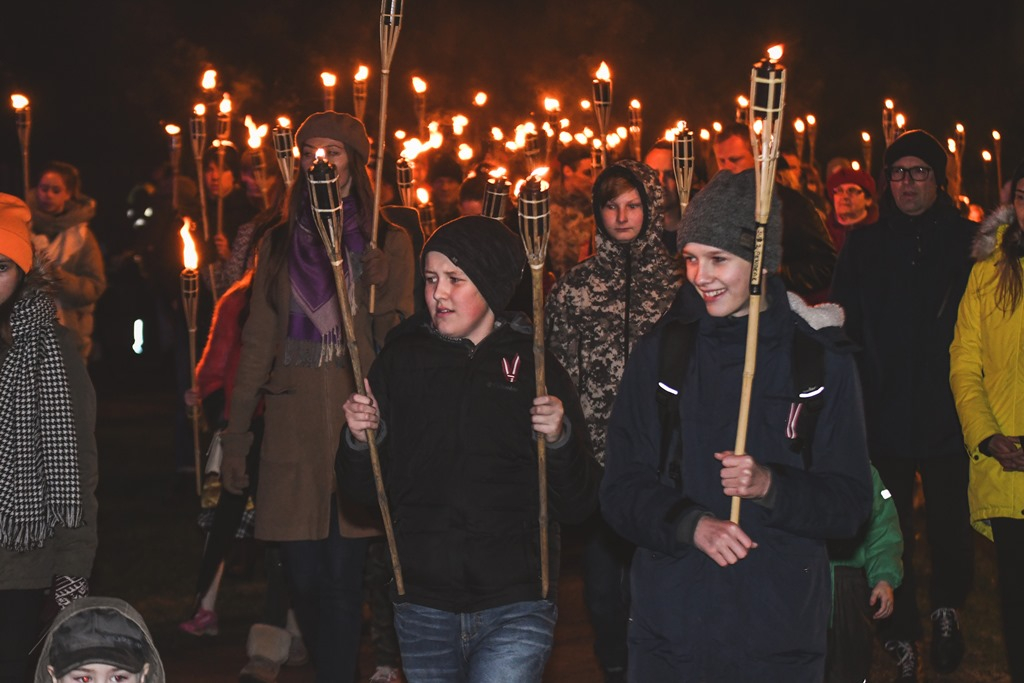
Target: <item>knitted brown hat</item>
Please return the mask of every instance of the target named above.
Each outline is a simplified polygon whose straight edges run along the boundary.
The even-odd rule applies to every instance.
[[[369,140],[363,123],[358,119],[348,114],[330,111],[316,113],[308,117],[297,130],[295,136],[295,144],[301,149],[304,143],[311,138],[327,138],[339,141],[349,146],[360,156],[365,164],[369,158]]]
[[[12,195],[0,193],[0,253],[13,261],[23,272],[27,273],[33,264],[33,249],[30,229],[32,218],[30,209],[22,200]]]

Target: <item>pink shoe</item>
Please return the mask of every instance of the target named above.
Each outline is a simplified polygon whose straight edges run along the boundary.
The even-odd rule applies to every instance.
[[[200,608],[190,620],[183,622],[179,624],[179,629],[184,632],[196,636],[201,636],[206,635],[215,636],[219,634],[218,621],[217,614],[213,611]]]

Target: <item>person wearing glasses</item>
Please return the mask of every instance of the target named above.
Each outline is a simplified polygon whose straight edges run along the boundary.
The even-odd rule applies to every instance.
[[[848,234],[852,230],[875,223],[878,219],[878,209],[874,199],[876,195],[876,184],[868,173],[850,168],[841,168],[829,177],[826,184],[827,192],[832,201],[833,208],[828,215],[826,225],[837,252],[841,250]]]
[[[969,460],[964,455],[960,426],[949,381],[950,355],[958,309],[972,266],[971,247],[976,225],[960,216],[946,190],[947,152],[933,136],[922,130],[911,130],[896,139],[883,156],[888,187],[881,193],[879,222],[850,232],[837,261],[831,298],[846,309],[846,332],[861,348],[859,359],[871,459],[895,501],[904,540],[904,582],[896,592],[894,614],[882,630],[882,639],[898,661],[898,682],[917,682],[920,668],[917,642],[922,636],[914,563],[915,538],[913,501],[916,476],[920,474],[925,502],[930,565],[929,601],[934,634],[930,649],[933,668],[943,674],[958,668],[965,649],[957,614],[966,599],[974,568],[967,496]]]

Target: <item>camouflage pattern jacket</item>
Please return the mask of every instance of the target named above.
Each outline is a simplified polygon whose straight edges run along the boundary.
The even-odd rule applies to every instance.
[[[647,165],[625,159],[606,169],[595,184],[596,188],[608,173],[623,176],[637,188],[644,206],[644,224],[638,236],[629,243],[620,243],[611,238],[602,224],[599,207],[593,207],[597,226],[595,255],[577,265],[553,286],[546,305],[546,333],[549,349],[567,370],[578,391],[597,461],[604,464],[606,427],[629,352],[637,340],[646,333],[670,306],[683,279],[681,263],[668,254],[661,242],[663,190],[657,182],[657,176]]]

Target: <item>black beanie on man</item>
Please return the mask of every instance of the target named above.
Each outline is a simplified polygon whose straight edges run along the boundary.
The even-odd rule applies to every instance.
[[[899,136],[886,150],[884,156],[884,164],[888,168],[901,158],[909,156],[918,157],[932,168],[935,180],[939,187],[945,186],[946,180],[947,152],[935,137],[923,130],[918,129],[906,132]]]
[[[497,313],[503,312],[510,301],[521,279],[526,260],[525,249],[521,239],[497,220],[482,216],[464,216],[451,221],[438,228],[425,243],[422,254],[424,261],[428,252],[433,251],[443,254],[462,270],[483,296],[492,312]]]

